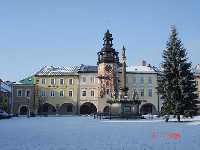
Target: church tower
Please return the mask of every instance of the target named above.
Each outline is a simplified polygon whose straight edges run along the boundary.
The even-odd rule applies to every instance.
[[[100,83],[100,90],[99,94],[101,98],[107,97],[107,96],[111,98],[117,99],[119,95],[119,70],[120,64],[118,54],[112,46],[113,46],[112,39],[113,41],[112,35],[109,31],[108,29],[107,31],[104,35],[103,42],[104,40],[103,47],[100,52],[96,53],[98,54],[98,63],[97,61],[98,69],[98,76]]]

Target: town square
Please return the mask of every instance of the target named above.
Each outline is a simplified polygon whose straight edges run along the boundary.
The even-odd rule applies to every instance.
[[[0,51],[1,55],[0,76],[0,149],[5,150],[114,150],[175,150],[186,150],[190,149],[198,150],[200,146],[200,80],[199,41],[198,18],[200,14],[198,2],[194,1],[182,1],[179,6],[179,1],[155,2],[117,1],[101,2],[93,2],[41,1],[29,2],[20,0],[15,2],[2,2],[0,9],[0,17],[3,21],[0,31]],[[122,8],[119,12],[114,8]],[[134,20],[128,17],[135,17]]]

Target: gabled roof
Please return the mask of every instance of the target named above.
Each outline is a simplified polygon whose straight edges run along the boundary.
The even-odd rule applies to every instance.
[[[78,66],[63,66],[59,67],[51,66],[45,66],[39,71],[34,75],[37,76],[43,76],[48,75],[52,76],[51,75],[55,76],[64,75],[78,75],[78,71],[79,71],[82,65]]]

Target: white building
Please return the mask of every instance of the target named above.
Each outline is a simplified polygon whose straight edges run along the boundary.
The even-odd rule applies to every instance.
[[[141,65],[134,65],[127,67],[127,72],[126,77],[127,75],[127,85],[129,89],[129,91],[128,93],[130,98],[132,94],[133,96],[134,90],[136,94],[137,92],[137,96],[139,100],[142,100],[142,104],[140,106],[140,113],[142,114],[146,114],[150,113],[155,114],[159,111],[160,111],[161,105],[157,91],[158,84],[157,81],[158,75],[153,66],[152,68],[149,64],[148,66],[144,60]]]

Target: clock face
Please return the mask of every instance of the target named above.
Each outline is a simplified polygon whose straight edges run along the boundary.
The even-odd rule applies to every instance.
[[[105,69],[107,72],[111,72],[112,70],[112,66],[111,65],[107,65],[106,64]]]

